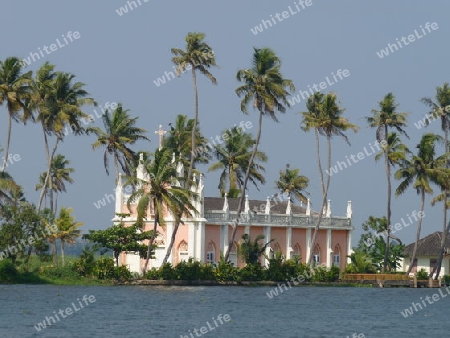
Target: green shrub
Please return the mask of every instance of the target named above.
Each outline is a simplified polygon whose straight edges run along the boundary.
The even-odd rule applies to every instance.
[[[10,260],[6,259],[7,260],[1,260],[0,263],[0,283],[12,283],[18,275],[18,271],[14,265]]]
[[[423,268],[418,271],[417,270],[416,276],[418,280],[428,280],[428,272]]]
[[[93,270],[93,275],[98,279],[110,279],[114,278],[114,261],[112,258],[108,258],[104,257],[96,261]]]
[[[79,258],[74,263],[74,270],[81,276],[88,276],[92,275],[94,267],[95,267],[95,262],[94,251],[88,247],[89,248],[83,249],[83,250]]]
[[[443,281],[447,286],[450,285],[450,275],[444,275],[443,277]]]
[[[113,274],[113,278],[118,281],[121,282],[123,282],[131,280],[133,276],[132,277],[132,273],[128,270],[127,266],[121,266],[119,267],[114,267]]]
[[[247,264],[245,267],[240,269],[239,272],[239,276],[241,281],[259,281],[264,279],[264,272],[262,268],[259,264]]]
[[[214,272],[215,276],[215,278],[219,281],[238,281],[239,279],[239,269],[232,264],[232,263],[225,261],[222,257],[215,268]]]
[[[73,265],[71,264],[66,264],[64,267],[60,266],[42,266],[40,269],[40,275],[43,276],[47,277],[51,279],[68,279],[77,278],[78,276],[77,272],[75,270]]]

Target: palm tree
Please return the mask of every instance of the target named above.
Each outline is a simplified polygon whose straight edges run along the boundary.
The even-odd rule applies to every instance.
[[[309,194],[304,190],[308,188],[309,180],[306,176],[300,175],[300,169],[288,169],[291,167],[287,163],[284,171],[280,170],[279,175],[279,180],[275,181],[276,187],[281,194],[288,193],[289,199],[293,204],[295,199],[304,202],[308,202],[305,194]]]
[[[389,128],[394,128],[400,133],[408,137],[408,136],[405,130],[408,112],[397,112],[398,105],[395,101],[395,96],[391,93],[387,93],[379,103],[380,111],[372,110],[373,116],[365,117],[371,128],[376,128],[376,140],[380,142],[388,140]],[[389,246],[391,217],[391,200],[392,196],[391,179],[391,168],[392,164],[389,159],[388,148],[383,147],[385,162],[385,171],[387,179],[387,234],[385,256],[382,273],[385,271],[388,263],[389,252],[390,244]]]
[[[194,123],[194,119],[188,119],[187,115],[178,114],[174,124],[169,123],[170,129],[167,136],[164,139],[163,146],[172,150],[175,154],[177,160],[182,163],[184,168],[189,168],[192,155],[192,130]],[[208,163],[212,156],[208,153],[213,149],[209,149],[208,142],[206,138],[200,133],[199,123],[197,123],[197,129],[195,134],[194,161],[194,166],[200,163],[204,164]],[[185,172],[185,179],[187,179],[188,172]]]
[[[259,235],[255,238],[253,242],[250,240],[250,236],[247,234],[242,235],[243,242],[238,245],[238,253],[245,262],[247,264],[254,265],[258,264],[259,259],[264,252],[266,248],[269,244],[275,240],[273,239],[263,245],[258,242],[266,237],[263,235]]]
[[[76,222],[74,216],[72,216],[73,208],[68,208],[62,207],[59,214],[58,218],[55,220],[55,224],[58,229],[57,237],[60,241],[61,257],[62,266],[66,265],[65,264],[65,244],[74,244],[76,239],[81,236],[81,232],[78,228],[82,226],[84,222]]]
[[[448,140],[449,142],[450,116],[450,111],[446,108],[450,106],[450,87],[449,83],[444,83],[442,87],[437,87],[436,90],[435,101],[431,98],[422,98],[421,101],[431,109],[430,115],[436,118],[439,117],[441,121],[441,126],[444,136],[444,141],[445,153],[450,152]],[[443,201],[443,233],[441,241],[441,246],[436,266],[430,272],[430,279],[436,271],[436,280],[440,273],[447,236],[450,230],[450,223],[447,225],[447,211],[449,208],[448,197],[450,193],[448,187],[442,190],[442,194],[432,201],[433,206],[436,201]],[[449,168],[449,162],[446,163],[446,168]]]
[[[24,202],[25,200],[22,187],[15,182],[13,178],[9,173],[5,172],[0,172],[0,209],[3,205],[10,204],[17,206],[20,202]]]
[[[315,135],[317,160],[322,190],[322,201],[320,211],[316,222],[314,234],[311,243],[311,247],[308,260],[308,265],[312,265],[313,253],[313,249],[315,246],[318,233],[323,214],[322,211],[326,205],[329,187],[332,175],[328,175],[325,183],[323,170],[320,158],[320,144],[319,135],[325,136],[327,141],[327,172],[330,173],[331,163],[331,140],[333,136],[340,136],[350,145],[348,137],[343,133],[349,129],[357,132],[359,128],[355,125],[349,122],[348,119],[342,116],[344,109],[340,107],[337,101],[337,97],[335,93],[329,93],[325,94],[317,92],[308,98],[306,106],[308,111],[301,113],[303,117],[301,124],[302,130],[307,131],[314,129]]]
[[[153,234],[148,244],[148,249],[145,263],[143,269],[144,275],[147,270],[149,261],[151,257],[153,244],[157,234],[157,229],[158,225],[165,226],[165,213],[169,211],[173,215],[175,224],[182,223],[181,216],[186,215],[190,216],[197,211],[191,202],[191,199],[196,196],[190,189],[180,186],[179,181],[183,179],[177,176],[176,165],[172,161],[172,153],[169,149],[163,148],[155,152],[154,159],[151,163],[141,163],[147,176],[153,178],[150,180],[142,180],[135,177],[130,177],[125,185],[131,185],[137,188],[130,196],[127,203],[129,210],[131,205],[134,201],[138,201],[137,206],[137,226],[144,227],[144,219],[150,217],[150,213],[154,214],[154,221]]]
[[[74,172],[74,168],[70,168],[66,167],[70,164],[70,161],[66,159],[64,155],[58,154],[54,156],[52,163],[50,176],[48,193],[50,201],[50,208],[55,215],[57,208],[57,201],[59,192],[66,192],[66,182],[73,184],[74,180],[69,175]],[[36,185],[36,190],[41,190],[45,181],[46,172],[40,174],[39,181],[40,183]],[[53,197],[53,193],[57,193],[54,199]]]
[[[240,108],[244,114],[249,114],[248,107],[250,104],[259,114],[259,124],[256,139],[241,189],[241,194],[239,199],[236,220],[232,223],[233,231],[229,244],[224,257],[225,261],[228,261],[231,248],[233,245],[243,206],[244,197],[254,160],[257,153],[262,131],[262,120],[263,116],[268,116],[278,123],[276,112],[284,113],[290,105],[287,98],[295,89],[292,80],[283,78],[280,70],[281,66],[281,61],[272,49],[268,48],[254,49],[252,63],[252,67],[248,69],[242,69],[237,72],[237,81],[245,83],[236,89],[236,93],[238,97],[242,97]]]
[[[72,83],[75,75],[69,73],[57,72],[50,84],[48,82],[43,90],[45,91],[44,99],[40,102],[33,101],[39,98],[38,94],[34,96],[30,106],[39,108],[38,115],[36,120],[42,123],[43,129],[48,136],[54,136],[56,139],[49,157],[48,158],[47,170],[45,179],[39,199],[38,210],[40,210],[44,196],[48,188],[52,163],[59,143],[63,141],[64,137],[68,134],[68,128],[71,129],[74,135],[82,135],[87,132],[81,123],[81,119],[89,117],[81,110],[81,106],[90,104],[97,105],[93,98],[87,97],[89,94],[84,88],[85,84],[80,82]],[[49,65],[46,70],[51,69]]]
[[[3,173],[5,169],[8,158],[10,146],[12,123],[12,121],[19,121],[20,119],[18,115],[19,111],[24,109],[24,102],[29,92],[29,85],[32,72],[30,71],[22,75],[22,64],[20,59],[16,57],[8,57],[4,61],[0,61],[0,105],[6,104],[8,115],[8,124],[6,146],[4,159],[0,169]]]
[[[412,155],[410,159],[405,160],[401,163],[400,168],[395,174],[396,179],[402,180],[395,192],[397,196],[403,194],[412,183],[412,186],[420,196],[421,202],[419,215],[423,215],[426,194],[430,194],[434,192],[431,186],[431,182],[438,185],[442,182],[450,179],[450,170],[445,167],[449,157],[448,153],[436,158],[435,146],[437,142],[442,142],[442,137],[431,133],[425,133],[422,137],[417,147],[418,148],[417,155]],[[422,217],[419,217],[415,243],[407,275],[411,272],[416,255],[417,248],[420,237],[422,222]]]
[[[251,151],[254,146],[255,141],[250,133],[242,132],[240,128],[236,127],[222,132],[224,143],[223,145],[215,145],[214,150],[214,155],[218,161],[212,164],[207,172],[219,170],[222,170],[218,187],[222,197],[226,192],[230,198],[234,198],[238,197],[243,184],[244,178],[250,163]],[[255,161],[264,162],[268,161],[265,152],[258,151],[255,156],[249,174],[249,179],[258,189],[258,183],[265,184],[265,177],[260,173],[265,171],[264,167]]]
[[[356,250],[355,252],[354,252],[349,256],[351,263],[347,265],[346,270],[347,273],[374,273],[375,271],[375,267],[370,257],[364,252]]]
[[[205,33],[189,32],[185,38],[186,44],[186,50],[176,48],[172,48],[171,51],[174,56],[171,61],[176,65],[176,71],[178,75],[188,70],[191,70],[194,89],[194,97],[195,113],[194,122],[191,131],[191,148],[192,153],[187,177],[188,183],[192,178],[192,173],[194,166],[195,154],[194,156],[196,141],[195,142],[197,126],[199,106],[198,99],[197,76],[197,71],[204,75],[215,85],[217,84],[216,78],[210,73],[209,69],[214,66],[217,66],[214,53],[211,47],[204,41]]]
[[[136,156],[135,152],[129,148],[129,145],[135,144],[138,140],[145,140],[150,141],[147,137],[143,135],[147,130],[136,127],[138,117],[132,118],[128,115],[129,110],[124,110],[120,103],[117,107],[111,114],[107,111],[103,114],[102,118],[105,130],[104,131],[97,127],[90,127],[86,130],[95,134],[99,138],[91,145],[94,150],[100,147],[106,147],[104,154],[104,164],[107,175],[109,175],[109,164],[108,155],[113,156],[115,171],[115,180],[117,184],[119,174],[119,164],[126,175],[131,176],[130,166]]]

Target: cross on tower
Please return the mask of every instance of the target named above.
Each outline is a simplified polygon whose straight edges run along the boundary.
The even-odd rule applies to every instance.
[[[155,134],[158,134],[159,136],[159,148],[161,151],[162,147],[164,134],[168,132],[162,129],[162,125],[159,125],[159,128],[156,132],[155,130]]]

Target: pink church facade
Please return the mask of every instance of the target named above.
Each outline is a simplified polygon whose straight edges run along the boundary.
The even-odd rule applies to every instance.
[[[249,234],[252,241],[260,234],[265,236],[265,241],[274,240],[266,249],[265,255],[270,258],[279,252],[287,259],[297,257],[302,262],[308,261],[318,213],[311,210],[309,200],[306,207],[291,204],[290,201],[274,200],[250,200],[246,195],[244,207],[238,227],[234,243],[230,252],[230,261],[236,266],[241,267],[245,265],[237,256],[237,248],[243,234]],[[168,261],[174,265],[190,258],[203,262],[216,263],[220,260],[220,256],[227,250],[232,233],[232,224],[236,217],[238,199],[203,197],[204,187],[202,177],[195,177],[196,187],[192,188],[201,198],[193,204],[199,213],[190,218],[183,219],[184,225],[179,226],[173,248]],[[323,216],[315,245],[312,251],[314,262],[328,266],[337,265],[342,271],[348,262],[347,256],[351,253],[351,239],[353,227],[351,222],[352,214],[351,201],[348,202],[346,216],[334,216],[331,212],[331,204],[328,200],[328,205],[323,211]],[[149,261],[149,269],[161,266],[173,232],[174,222],[173,216],[166,212],[164,217],[167,226],[158,228],[159,235],[156,240],[155,258]],[[141,273],[145,261],[133,252],[121,254],[121,264],[126,265],[131,271]],[[130,213],[127,206],[128,196],[124,192],[120,178],[116,188],[115,213]],[[136,222],[136,206],[131,204],[131,215],[122,220],[127,226]],[[151,206],[146,221],[145,230],[153,229],[154,216]],[[142,179],[148,179],[143,172],[143,168],[139,166],[137,170],[137,176]],[[268,267],[268,260],[262,256],[261,264]],[[112,221],[119,222],[117,215]],[[184,168],[179,166],[179,175]]]

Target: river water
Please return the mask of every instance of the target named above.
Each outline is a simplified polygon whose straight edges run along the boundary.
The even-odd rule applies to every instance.
[[[72,337],[173,337],[188,338],[203,337],[207,338],[266,337],[284,337],[289,338],[316,337],[450,337],[450,289],[420,289],[321,287],[294,287],[270,298],[265,294],[273,288],[267,287],[240,287],[236,286],[198,287],[160,286],[88,286],[12,285],[0,285],[0,338],[53,337],[57,338]],[[413,313],[406,318],[400,312],[412,306],[412,302],[421,304],[422,309],[416,304],[417,311],[412,308]],[[44,327],[35,327],[46,318],[52,325]]]

